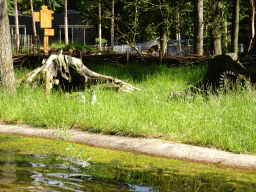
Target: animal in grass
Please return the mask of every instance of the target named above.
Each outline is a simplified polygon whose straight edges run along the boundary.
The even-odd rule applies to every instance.
[[[91,93],[91,97],[90,102],[91,104],[95,104],[97,101],[96,94],[95,90],[90,90],[89,92]],[[84,103],[85,103],[86,99],[84,94],[82,93],[78,93],[77,95],[77,99]]]
[[[149,48],[145,51],[142,53],[147,54],[148,54],[152,53],[157,52],[160,50],[160,47],[159,43],[156,43],[154,44]]]
[[[92,96],[91,100],[91,104],[95,104],[97,100],[95,90],[94,90],[90,91],[90,92]]]
[[[71,93],[66,93],[65,96],[65,98],[77,98],[78,101],[84,103],[89,102],[87,103],[95,104],[97,101],[96,94],[95,90],[91,90],[90,92],[89,90],[89,94],[85,94],[82,92],[73,92],[70,94]]]
[[[77,95],[77,99],[82,102],[85,103],[85,97],[83,93],[78,93]]]
[[[234,90],[239,87],[239,84],[246,88],[250,87],[244,85],[249,85],[256,86],[256,73],[247,69],[231,54],[226,55],[220,55],[216,56],[208,61],[208,66],[207,71],[202,81],[191,87],[182,91],[174,91],[170,93],[170,97],[175,97],[179,96],[186,95],[192,96],[198,93],[202,93],[207,96],[209,93],[218,93],[219,90],[225,93],[229,90]]]

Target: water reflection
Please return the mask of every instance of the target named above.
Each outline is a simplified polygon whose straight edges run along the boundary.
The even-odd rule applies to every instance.
[[[90,163],[79,160],[63,158],[61,159],[66,161],[62,164],[58,163],[46,164],[37,161],[43,158],[37,155],[36,155],[32,158],[36,162],[26,161],[22,160],[22,161],[13,160],[7,161],[0,161],[0,188],[4,189],[8,189],[14,186],[19,188],[22,191],[45,191],[49,192],[62,191],[73,191],[77,192],[92,191],[156,191],[152,187],[142,186],[132,184],[128,184],[110,179],[100,178],[87,174],[82,173],[85,171],[84,165],[86,164],[87,168],[92,165]],[[26,156],[16,154],[16,156],[22,157],[22,159],[26,159]],[[68,164],[65,163],[69,160]]]
[[[66,158],[53,154],[45,156],[41,155],[23,155],[1,151],[0,156],[0,189],[5,189],[11,191],[15,190],[16,191],[47,191],[51,192],[60,191],[73,191],[77,192],[90,191],[146,191],[144,192],[171,191],[241,191],[241,187],[242,183],[235,184],[235,182],[231,183],[225,181],[225,178],[215,177],[209,173],[210,174],[202,174],[195,176],[182,176],[179,170],[160,169],[160,168],[152,166],[148,171],[142,171],[129,167],[124,167],[117,161],[106,163],[100,163],[94,162],[90,163],[82,160],[78,160],[74,158]],[[242,184],[247,187],[244,191],[253,191],[256,186],[255,184],[247,183]]]

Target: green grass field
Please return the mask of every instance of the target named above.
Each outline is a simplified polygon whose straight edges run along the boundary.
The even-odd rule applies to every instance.
[[[136,137],[140,136],[147,137],[162,138],[170,141],[186,143],[201,146],[216,148],[237,153],[241,153],[256,154],[256,133],[255,129],[256,95],[256,91],[248,89],[241,91],[230,92],[226,94],[212,95],[206,96],[198,95],[191,99],[184,97],[170,99],[169,92],[177,90],[182,90],[190,86],[195,84],[202,79],[207,69],[206,65],[194,66],[192,69],[190,66],[171,68],[158,64],[150,66],[126,65],[124,67],[107,65],[108,64],[96,65],[92,64],[86,64],[90,69],[99,73],[112,76],[132,84],[143,90],[130,93],[118,92],[111,90],[105,90],[98,87],[90,88],[96,90],[97,99],[97,103],[93,105],[90,102],[90,94],[87,89],[84,93],[86,97],[85,104],[81,102],[75,97],[67,97],[66,94],[59,90],[53,90],[49,100],[45,99],[43,87],[35,89],[25,86],[18,87],[16,95],[11,95],[6,92],[0,94],[0,121],[12,123],[23,123],[32,125],[38,127],[53,127],[66,129],[73,128],[79,128],[87,131]],[[16,77],[19,77],[28,72],[28,69],[16,69]]]

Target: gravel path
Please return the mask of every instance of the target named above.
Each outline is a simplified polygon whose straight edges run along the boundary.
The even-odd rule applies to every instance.
[[[158,139],[133,138],[96,134],[79,131],[69,130],[67,132],[68,136],[64,139],[87,145],[100,147],[113,149],[117,150],[134,152],[149,155],[160,157],[176,159],[209,164],[217,164],[221,167],[229,167],[247,169],[254,171],[256,171],[256,155],[235,154],[230,152],[220,151],[220,150],[201,147],[178,143],[171,142]],[[43,129],[30,127],[26,125],[4,125],[0,124],[0,133],[5,133],[17,135],[38,137],[51,139],[55,139],[60,137],[60,133],[55,129]]]

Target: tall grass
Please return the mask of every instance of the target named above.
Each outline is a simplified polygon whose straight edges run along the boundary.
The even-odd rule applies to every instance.
[[[19,87],[15,95],[10,95],[8,92],[0,93],[0,121],[15,123],[26,123],[31,125],[40,127],[77,128],[88,131],[129,136],[137,136],[163,138],[172,141],[217,148],[238,153],[243,153],[256,154],[256,133],[255,129],[256,99],[256,92],[253,90],[231,91],[226,94],[210,95],[207,96],[197,95],[192,99],[186,97],[174,98],[169,98],[169,92],[177,90],[182,90],[200,81],[206,72],[206,66],[185,67],[171,68],[161,65],[145,66],[129,65],[113,67],[108,65],[94,65],[91,62],[87,67],[100,73],[112,76],[126,81],[143,90],[143,91],[128,93],[118,93],[112,90],[106,90],[102,89],[98,86],[90,88],[96,90],[97,99],[97,103],[93,105],[90,102],[90,93],[86,89],[84,93],[87,99],[85,104],[81,102],[75,97],[68,97],[61,91],[53,90],[49,100],[45,99],[42,86],[36,89],[24,86]],[[22,70],[16,70],[17,76],[21,76]],[[24,73],[28,71],[23,69]]]

